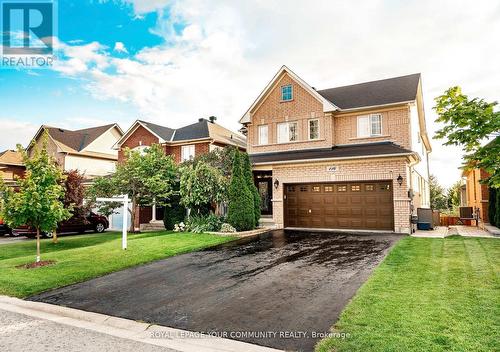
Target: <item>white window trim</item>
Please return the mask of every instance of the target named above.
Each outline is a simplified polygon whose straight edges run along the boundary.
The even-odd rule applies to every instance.
[[[284,84],[286,85],[282,85],[280,89],[281,98],[281,102],[288,102],[293,100],[294,96],[293,85],[291,84]],[[291,95],[290,99],[285,100],[284,98],[283,100],[283,88],[286,87],[290,87],[291,91]]]
[[[269,144],[269,125],[265,124],[267,125],[259,125],[258,128],[258,145],[265,145]],[[265,127],[266,133],[266,138],[265,143],[261,138],[261,130],[264,129]]]
[[[189,145],[182,145],[181,148],[181,162],[192,160],[195,156],[195,145],[193,144]],[[185,151],[188,147],[190,151],[192,148],[192,153],[190,152],[188,158],[185,158]]]
[[[378,113],[374,114],[364,115],[357,116],[357,138],[367,138],[378,137],[383,136],[383,118],[382,114]],[[380,116],[380,133],[378,134],[373,134],[372,131],[372,117],[376,117],[374,116]],[[360,135],[360,123],[361,119],[368,119],[368,132],[370,132],[366,135]]]
[[[296,121],[289,121],[291,122],[285,122],[279,123],[278,122],[276,131],[277,137],[276,139],[278,144],[292,143],[298,141],[298,135],[299,137],[298,130],[298,122]],[[296,132],[297,138],[295,141],[290,140],[290,129],[288,126],[287,133],[287,140],[283,141],[280,140],[280,126],[282,125],[286,125],[290,126],[291,124],[295,124],[296,128]]]
[[[308,139],[311,140],[319,140],[321,138],[320,127],[320,123],[319,119],[315,118],[316,119],[309,119],[308,122]],[[314,121],[317,121],[318,123],[318,134],[317,138],[311,138],[311,127],[310,123]]]

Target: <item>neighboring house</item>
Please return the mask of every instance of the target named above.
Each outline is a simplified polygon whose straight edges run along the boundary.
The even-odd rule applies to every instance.
[[[202,154],[206,153],[215,149],[227,146],[234,146],[244,150],[246,146],[246,142],[245,137],[238,133],[229,130],[215,122],[215,118],[207,119],[200,118],[198,122],[176,129],[162,126],[141,120],[137,120],[125,133],[121,139],[114,145],[118,152],[118,158],[119,162],[123,161],[125,157],[123,149],[128,148],[134,150],[142,150],[153,144],[160,144],[164,149],[166,155],[172,155],[176,163],[181,163]],[[141,225],[158,222],[163,219],[163,209],[160,207],[142,207],[136,210],[139,214],[136,218],[135,228],[139,229]]]
[[[480,181],[489,177],[489,173],[481,169],[474,168],[476,169],[464,170],[462,174],[465,180],[465,185],[461,186],[460,200],[461,206],[472,207],[475,214],[478,215],[480,223],[489,223],[488,209],[489,207],[489,188],[487,184],[480,183]]]
[[[122,136],[123,132],[117,124],[110,124],[102,126],[77,130],[70,130],[48,126],[43,126],[38,130],[33,139],[36,145],[41,145],[42,141],[41,137],[45,129],[48,133],[47,148],[49,154],[53,156],[61,167],[66,171],[75,169],[84,174],[89,183],[97,176],[104,176],[112,174],[115,170],[118,157],[118,152],[113,148],[116,143]],[[33,152],[32,143],[27,150],[30,155]]]
[[[0,153],[0,173],[1,177],[6,185],[15,185],[15,177],[24,177],[25,168],[22,156],[19,152],[11,150],[7,150]]]
[[[263,220],[278,228],[308,228],[377,230],[407,233],[411,232],[410,215],[416,213],[416,207],[430,207],[428,159],[431,147],[426,129],[420,73],[411,75],[317,91],[284,65],[273,78],[240,120],[247,134],[247,150],[253,163],[255,181],[261,195]]]

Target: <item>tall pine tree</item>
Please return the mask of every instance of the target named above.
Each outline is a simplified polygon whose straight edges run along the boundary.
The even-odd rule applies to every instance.
[[[254,182],[250,159],[248,153],[242,153],[242,159],[243,171],[246,182],[248,187],[252,194],[253,198],[255,225],[257,228],[261,215],[261,198],[259,194],[258,190]]]
[[[244,231],[253,229],[255,225],[254,202],[252,193],[248,187],[243,174],[241,156],[239,151],[235,151],[232,168],[232,175],[229,190],[229,201],[227,221],[239,231]]]

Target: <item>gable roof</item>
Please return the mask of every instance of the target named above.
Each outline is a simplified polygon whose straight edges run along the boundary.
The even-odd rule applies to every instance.
[[[0,152],[0,164],[3,165],[24,166],[22,154],[17,151],[11,150],[6,150],[2,152]]]
[[[342,110],[384,105],[414,101],[416,100],[417,93],[421,75],[419,73],[409,75],[356,84],[322,90],[318,90],[319,94],[337,106]]]
[[[246,141],[245,137],[222,126],[206,119],[200,118],[197,122],[177,129],[173,129],[148,122],[140,120],[137,120],[127,131],[115,145],[115,148],[119,146],[128,139],[138,126],[143,126],[150,132],[159,138],[159,143],[179,143],[203,139],[211,139],[215,142],[232,145],[240,147],[246,147]]]
[[[80,152],[108,130],[115,127],[121,132],[122,132],[120,128],[117,124],[110,124],[106,125],[77,130],[70,130],[44,125],[39,129],[34,138],[36,140],[44,130],[47,130],[50,137],[66,152]]]
[[[380,142],[346,145],[340,145],[329,148],[324,148],[295,150],[280,152],[272,152],[255,154],[249,155],[253,164],[280,163],[327,159],[358,158],[363,157],[394,156],[417,155],[412,151],[404,148],[392,142],[383,141],[385,142]]]
[[[322,103],[324,112],[337,110],[339,108],[335,104],[330,101],[326,99],[321,95],[312,87],[287,67],[288,66],[283,65],[267,85],[250,107],[240,119],[239,122],[243,124],[251,122],[251,114],[254,109],[259,106],[261,102],[273,88],[282,76],[282,75],[286,73],[304,89],[308,92],[319,101]]]

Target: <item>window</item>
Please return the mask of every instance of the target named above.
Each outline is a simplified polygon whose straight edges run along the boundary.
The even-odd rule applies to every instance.
[[[268,125],[261,125],[259,126],[258,127],[258,143],[259,145],[263,145],[268,144]]]
[[[295,186],[288,186],[287,189],[288,192],[295,192]]]
[[[308,191],[308,187],[306,186],[301,186],[300,188],[300,192],[307,192]]]
[[[365,187],[366,191],[374,191],[374,185],[366,185]]]
[[[361,186],[359,185],[351,185],[351,191],[356,192],[360,191],[361,190]]]
[[[138,151],[139,152],[141,156],[145,155],[146,152],[149,147],[147,146],[142,145],[138,146],[132,149],[135,151]]]
[[[286,85],[281,87],[281,97],[282,101],[291,101],[293,98],[293,94],[292,85]]]
[[[337,186],[337,191],[340,192],[346,192],[347,190],[347,186],[345,185],[341,185],[343,186]]]
[[[325,192],[333,192],[333,186],[325,186],[324,189]]]
[[[309,139],[312,140],[319,139],[319,120],[317,119],[313,120],[309,120]]]
[[[278,143],[284,143],[297,140],[297,122],[288,122],[286,123],[282,123],[278,124]]]
[[[320,192],[320,186],[313,186],[312,188],[312,192]]]
[[[181,160],[182,162],[190,160],[194,158],[195,154],[195,145],[185,145],[181,147]]]
[[[357,125],[357,138],[363,138],[377,136],[382,136],[382,114],[373,114],[371,115],[358,116]]]

